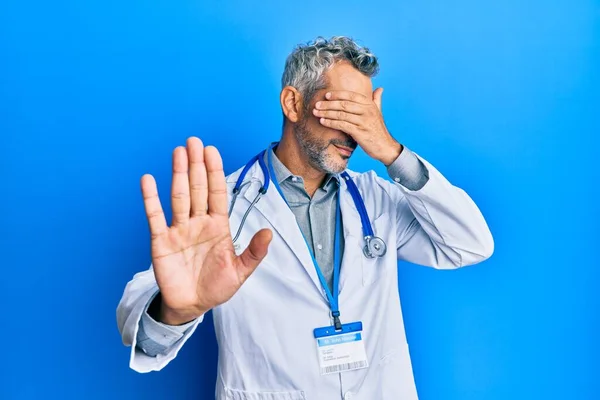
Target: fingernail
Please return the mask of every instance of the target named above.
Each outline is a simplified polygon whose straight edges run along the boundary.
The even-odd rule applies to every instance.
[[[313,114],[318,115],[319,110],[315,109],[313,109]]]
[[[329,92],[327,92],[325,96],[328,100],[331,96],[331,93]]]
[[[315,105],[316,108],[320,108],[321,106],[321,102],[317,102]]]
[[[323,124],[324,124],[325,120],[325,118],[320,118],[320,123]]]

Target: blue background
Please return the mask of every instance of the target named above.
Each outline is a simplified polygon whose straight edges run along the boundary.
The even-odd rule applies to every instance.
[[[400,287],[418,391],[422,400],[598,399],[599,317],[597,238],[599,173],[596,165],[600,126],[600,2],[589,0],[427,1],[261,2],[147,1],[3,0],[0,7],[0,67],[1,275],[0,280],[1,328],[0,399],[208,399],[214,396],[216,345],[210,321],[203,325],[177,359],[162,372],[142,375],[128,369],[129,350],[121,345],[114,312],[127,280],[149,265],[149,240],[138,180],[146,171],[156,175],[164,200],[168,201],[171,150],[193,134],[220,148],[229,174],[280,134],[279,82],[285,58],[295,45],[321,35],[350,34],[379,55],[382,71],[374,84],[385,87],[382,111],[394,136],[438,167],[452,182],[466,190],[481,208],[496,239],[494,258],[478,266],[448,273],[406,264],[400,265]],[[359,151],[350,164],[354,170],[384,169]]]

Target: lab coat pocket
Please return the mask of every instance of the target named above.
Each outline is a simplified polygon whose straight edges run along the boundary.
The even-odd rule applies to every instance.
[[[408,347],[408,344],[403,346],[390,350],[381,358],[376,366],[379,381],[377,386],[383,390],[379,393],[373,398],[384,400],[395,400],[399,399],[414,400],[418,400],[413,374]]]
[[[389,257],[396,257],[395,241],[390,238],[393,226],[388,213],[383,213],[371,223],[375,236],[381,238],[387,246],[386,254],[381,257],[368,258],[362,251],[365,244],[364,239],[361,243],[362,270],[363,274],[363,286],[367,286],[372,284],[387,276],[390,265],[395,266],[395,262],[390,262]]]
[[[226,399],[229,400],[306,400],[305,396],[303,391],[276,391],[254,392],[232,389],[226,388]]]

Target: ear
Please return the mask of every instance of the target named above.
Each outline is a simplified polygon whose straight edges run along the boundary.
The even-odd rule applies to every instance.
[[[294,123],[298,122],[300,120],[302,107],[302,97],[297,89],[291,86],[287,86],[282,89],[280,96],[280,101],[283,113],[287,119]]]
[[[381,86],[380,88],[377,88],[373,93],[373,100],[381,112],[382,99],[382,95],[384,90]]]

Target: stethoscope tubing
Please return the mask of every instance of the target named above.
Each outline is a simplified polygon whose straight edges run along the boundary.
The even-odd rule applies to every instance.
[[[346,171],[339,174],[344,180],[359,214],[361,222],[365,243],[363,250],[364,254],[369,258],[381,257],[385,254],[386,250],[385,242],[380,238],[375,236],[372,228],[364,202],[356,185]],[[233,189],[232,200],[228,213],[230,218],[234,207],[234,206],[243,186],[252,182],[244,183],[244,179],[247,173],[255,162],[258,162],[263,173],[264,179],[257,194],[244,214],[232,241],[235,244],[238,240],[246,220],[250,212],[258,202],[267,192],[271,178],[269,170],[265,163],[264,159],[265,153],[273,147],[273,144],[269,149],[261,151],[258,155],[254,156],[244,167],[239,176]]]

